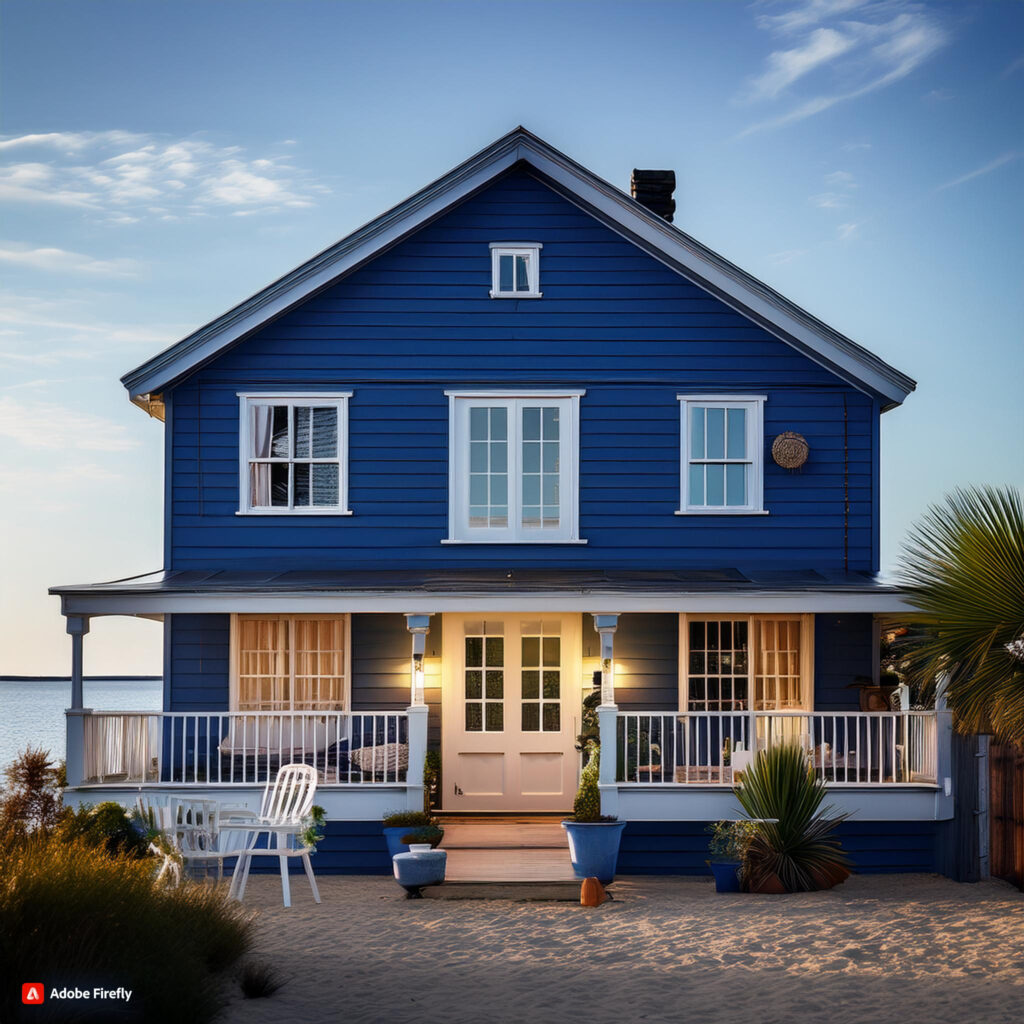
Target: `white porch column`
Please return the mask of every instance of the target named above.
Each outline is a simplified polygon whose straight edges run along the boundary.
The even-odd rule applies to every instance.
[[[92,712],[83,707],[83,644],[84,636],[89,630],[89,618],[85,616],[67,616],[66,629],[72,640],[71,691],[71,706],[66,712],[66,773],[69,787],[78,785],[84,780],[84,716]]]
[[[954,812],[954,801],[956,797],[952,790],[952,781],[954,776],[952,734],[953,736],[953,712],[947,708],[946,691],[949,677],[944,673],[937,678],[935,702],[936,718],[936,779],[939,789],[936,799],[936,817],[941,820],[951,818]],[[970,795],[963,794],[968,800]]]
[[[601,677],[601,704],[598,709],[599,729],[601,750],[599,783],[602,815],[618,815],[618,788],[616,783],[617,765],[617,709],[614,690],[614,635],[617,629],[619,614],[611,614],[593,614],[594,626],[600,637]]]
[[[407,709],[408,721],[408,741],[409,755],[406,784],[407,788],[407,810],[420,810],[424,809],[424,762],[427,749],[428,719],[429,711],[425,701],[424,686],[424,660],[426,636],[429,632],[430,614],[406,614],[407,628],[412,636],[412,648],[410,684],[410,705]]]

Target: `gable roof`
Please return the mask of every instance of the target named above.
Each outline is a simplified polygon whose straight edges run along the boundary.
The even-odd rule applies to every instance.
[[[915,381],[770,288],[520,126],[501,138],[420,191],[122,377],[132,401],[148,410],[152,397],[246,337],[420,229],[518,164],[527,166],[557,192],[661,262],[846,381],[881,400],[883,411],[901,403],[916,386]]]

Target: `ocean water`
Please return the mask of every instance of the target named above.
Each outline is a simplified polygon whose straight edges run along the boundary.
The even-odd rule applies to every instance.
[[[70,704],[71,685],[69,680],[46,679],[17,680],[0,678],[0,769],[6,766],[29,745],[47,749],[55,759],[63,759],[65,752],[65,710]],[[158,679],[85,679],[84,684],[84,705],[97,710],[160,710],[162,695],[162,681]]]

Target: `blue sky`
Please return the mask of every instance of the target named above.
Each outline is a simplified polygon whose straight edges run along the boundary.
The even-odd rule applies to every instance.
[[[126,576],[161,565],[161,425],[128,404],[118,376],[412,192],[520,122],[621,188],[634,165],[676,168],[678,225],[918,380],[920,390],[883,419],[883,565],[892,566],[908,524],[954,485],[972,482],[1024,485],[1024,3],[910,3],[903,0],[784,0],[778,3],[398,2],[47,2],[4,0],[0,58],[0,602],[0,673],[67,673],[69,653],[56,601],[45,595],[47,585]],[[159,671],[159,628],[136,620],[100,620],[85,648],[88,673]]]

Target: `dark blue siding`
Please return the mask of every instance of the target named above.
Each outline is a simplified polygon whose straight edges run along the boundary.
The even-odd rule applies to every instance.
[[[838,831],[843,847],[858,873],[905,872],[931,872],[936,870],[936,847],[939,840],[941,822],[924,822],[858,821],[841,824]],[[699,875],[710,874],[707,865],[709,836],[704,822],[668,822],[630,821],[623,834],[618,867],[618,874],[666,874]]]
[[[406,567],[544,565],[622,567],[793,566],[868,569],[874,567],[877,404],[645,254],[527,174],[511,175],[243,342],[180,385],[173,394],[172,564],[174,568],[377,567],[399,561]],[[441,546],[447,533],[448,409],[446,386],[584,386],[581,408],[580,527],[587,546]],[[238,390],[341,389],[354,391],[350,412],[350,518],[238,518]],[[679,391],[765,393],[765,447],[782,430],[798,430],[810,441],[811,456],[801,473],[788,473],[765,459],[766,517],[679,517]],[[490,300],[489,241],[540,240],[543,300]],[[851,514],[844,521],[847,482]]]
[[[230,618],[227,614],[174,614],[170,621],[170,691],[165,710],[176,711],[226,711],[229,706]]]
[[[815,685],[814,706],[816,710],[828,711],[859,710],[859,690],[850,687],[856,678],[873,679],[874,659],[872,615],[866,614],[830,615],[820,614],[815,617]]]

